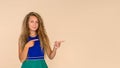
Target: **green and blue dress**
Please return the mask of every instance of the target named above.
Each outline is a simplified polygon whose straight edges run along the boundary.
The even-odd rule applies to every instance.
[[[36,41],[35,40],[34,46],[29,48],[29,49],[28,53],[27,58],[22,64],[21,68],[48,68],[48,67],[44,59],[44,51],[41,47],[40,44],[40,40]],[[29,36],[28,38],[28,41],[35,39],[39,39],[39,36],[38,35],[34,37]]]

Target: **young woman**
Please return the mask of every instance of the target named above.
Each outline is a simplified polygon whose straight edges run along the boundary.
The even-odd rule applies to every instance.
[[[53,59],[55,57],[57,49],[58,47],[59,49],[60,45],[63,41],[55,41],[53,50],[51,50],[50,45],[49,39],[45,30],[42,18],[41,17],[38,13],[34,12],[29,12],[31,13],[28,13],[25,17],[23,21],[22,28],[22,30],[21,34],[19,38],[19,44],[18,42],[19,48],[19,59],[22,63],[22,64],[21,68],[48,68],[48,67],[44,59],[44,54],[48,54],[46,55],[50,58],[48,59]]]

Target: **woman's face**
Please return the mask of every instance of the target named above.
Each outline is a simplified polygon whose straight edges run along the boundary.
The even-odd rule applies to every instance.
[[[33,16],[30,16],[29,19],[28,24],[30,31],[36,31],[38,28],[38,21],[37,17]]]

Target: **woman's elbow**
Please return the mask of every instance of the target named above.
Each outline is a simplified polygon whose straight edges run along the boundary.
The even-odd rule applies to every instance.
[[[50,56],[49,55],[49,59],[52,60],[54,59],[54,57]]]
[[[25,60],[20,60],[21,63],[25,62],[23,61]]]
[[[53,58],[48,58],[51,60],[53,60]]]
[[[25,60],[26,59],[19,58],[19,59],[22,64]]]

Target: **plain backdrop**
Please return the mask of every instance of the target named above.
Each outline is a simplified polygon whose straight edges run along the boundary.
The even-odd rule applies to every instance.
[[[51,43],[51,47],[53,48],[54,41],[59,40],[65,40],[65,41],[58,50],[56,56],[53,60],[49,60],[46,56],[46,61],[48,65],[49,68],[120,68],[120,17],[120,1],[118,0],[0,0],[0,68],[20,68],[21,64],[18,58],[18,39],[21,31],[21,27],[23,19],[25,15],[32,11],[39,13],[42,17],[43,18],[45,27]]]

